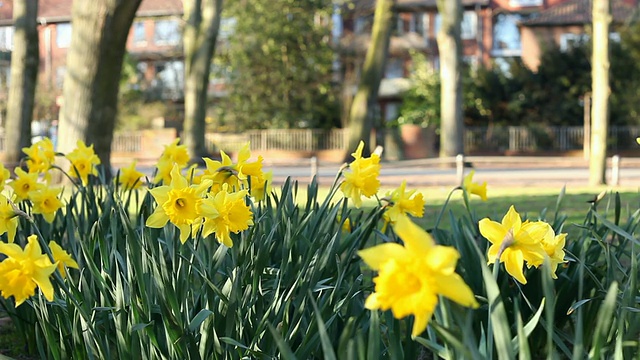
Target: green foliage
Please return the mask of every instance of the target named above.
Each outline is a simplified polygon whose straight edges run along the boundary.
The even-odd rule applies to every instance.
[[[546,220],[557,232],[571,232],[566,248],[568,263],[557,270],[558,279],[552,281],[547,263],[540,269],[526,269],[527,285],[522,285],[506,274],[503,265],[486,266],[487,241],[479,234],[476,204],[463,192],[464,213],[452,213],[448,200],[440,208],[436,223],[428,229],[438,244],[454,247],[460,254],[457,271],[475,293],[481,308],[473,311],[442,298],[425,333],[411,340],[411,319],[396,320],[390,311],[374,312],[364,309],[365,299],[374,289],[373,272],[365,269],[356,251],[381,242],[401,242],[391,230],[383,230],[381,202],[369,210],[354,210],[338,193],[339,173],[327,196],[319,196],[318,182],[311,182],[301,203],[297,182],[287,181],[261,203],[251,203],[255,225],[233,237],[234,247],[228,248],[198,234],[182,245],[173,224],[154,230],[143,225],[156,204],[147,192],[129,192],[112,184],[81,186],[71,189],[64,212],[59,212],[51,225],[38,216],[21,218],[16,242],[22,245],[29,234],[38,233],[44,249],[48,240],[55,240],[78,261],[81,271],[69,270],[67,279],[54,276],[55,300],[48,303],[39,293],[15,309],[12,299],[0,299],[0,304],[30,348],[42,359],[140,358],[219,359],[253,358],[402,359],[437,357],[453,359],[534,358],[633,358],[639,356],[640,315],[638,278],[640,210],[635,202],[625,207],[618,193],[601,196],[591,204],[580,222],[570,223],[562,210],[567,201],[562,190],[551,213],[544,209],[528,220]],[[29,203],[20,203],[21,211],[32,214]],[[527,209],[524,204],[514,204],[524,213],[540,209]],[[448,217],[449,227],[440,226],[442,217]],[[352,228],[342,229],[348,218]]]
[[[412,70],[410,79],[412,86],[408,92],[403,95],[403,102],[400,111],[400,116],[393,125],[416,124],[424,127],[435,124],[436,125],[440,123],[440,81],[439,74],[429,66],[425,56],[421,53],[417,52],[412,52]]]
[[[330,42],[331,38],[329,20],[333,5],[329,0],[307,0],[303,1],[277,0],[266,2],[259,0],[247,0],[239,2],[230,2],[225,9],[225,17],[235,19],[233,33],[226,46],[221,47],[216,62],[228,77],[228,96],[221,99],[219,119],[221,126],[232,124],[235,130],[270,128],[317,128],[332,127],[338,116],[338,108],[336,104],[336,90],[331,82],[334,54]]]

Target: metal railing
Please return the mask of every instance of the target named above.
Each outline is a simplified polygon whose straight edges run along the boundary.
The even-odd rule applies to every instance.
[[[491,127],[467,127],[464,134],[465,152],[468,154],[492,152],[496,153],[511,152],[545,152],[550,151],[559,152],[583,149],[584,127],[566,126],[534,126],[530,127],[520,126],[493,126]],[[270,130],[250,130],[243,133],[206,133],[205,138],[207,149],[212,152],[222,149],[227,152],[236,152],[249,141],[252,150],[265,151],[271,150],[296,151],[342,150],[348,148],[348,129],[272,129]],[[640,126],[610,126],[609,132],[608,150],[615,151],[638,149],[636,138],[640,136]],[[143,137],[141,132],[115,133],[112,145],[112,152],[137,152],[144,151],[142,141]],[[0,136],[0,151],[4,150],[5,142],[4,136]]]

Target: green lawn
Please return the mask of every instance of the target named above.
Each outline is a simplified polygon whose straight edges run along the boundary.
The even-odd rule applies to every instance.
[[[495,188],[489,185],[487,193],[488,201],[483,201],[474,195],[470,199],[471,210],[479,220],[486,217],[499,222],[512,204],[522,216],[536,221],[546,209],[545,220],[552,221],[554,217],[558,196],[563,189],[559,187],[529,187],[523,188],[509,187]],[[560,213],[569,216],[562,231],[571,233],[574,227],[570,224],[581,224],[590,208],[589,201],[594,199],[597,195],[604,191],[606,195],[600,202],[598,207],[601,212],[610,209],[609,213],[613,212],[613,201],[616,192],[620,193],[622,208],[622,218],[625,218],[640,207],[640,192],[638,187],[582,187],[566,188],[560,208]],[[425,187],[416,189],[424,195],[426,201],[425,214],[422,219],[417,220],[425,229],[433,228],[451,189],[444,187]],[[439,226],[443,228],[449,228],[450,212],[455,218],[465,213],[461,191],[457,191],[452,195]],[[298,201],[304,204],[306,197],[306,188],[302,187],[298,195]],[[370,208],[374,205],[376,200],[369,199],[363,202],[363,207]],[[319,192],[319,199],[323,199],[329,190],[322,187]],[[339,190],[335,197],[336,202],[342,199],[342,194]],[[383,194],[392,189],[381,189],[378,194]]]

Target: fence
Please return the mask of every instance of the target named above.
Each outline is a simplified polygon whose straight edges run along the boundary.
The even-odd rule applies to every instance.
[[[469,154],[479,153],[530,152],[550,151],[559,152],[583,149],[584,127],[552,127],[534,126],[530,127],[516,126],[503,127],[494,126],[492,127],[467,127],[464,132],[465,152]],[[276,130],[251,130],[240,134],[228,133],[209,133],[205,135],[206,147],[211,152],[222,149],[228,152],[236,152],[249,141],[252,150],[257,151],[279,150],[284,151],[304,151],[309,152],[325,150],[345,150],[348,146],[348,129],[323,130],[319,129],[278,129]],[[638,149],[636,138],[640,136],[640,126],[611,126],[609,130],[608,148],[611,152]],[[119,153],[137,153],[146,151],[143,132],[115,133],[111,151]],[[0,135],[0,151],[4,150],[5,138]]]
[[[535,152],[544,151],[561,152],[573,150],[582,150],[584,146],[584,128],[575,126],[551,126],[511,127],[470,127],[465,130],[464,140],[466,153],[483,152]],[[631,150],[637,147],[636,139],[640,134],[640,126],[613,126],[609,128],[608,140],[608,149],[612,151]]]

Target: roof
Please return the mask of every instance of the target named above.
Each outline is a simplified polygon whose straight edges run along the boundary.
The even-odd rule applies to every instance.
[[[524,26],[549,26],[572,25],[584,25],[592,22],[592,0],[569,0],[541,11],[535,15],[521,23]],[[627,1],[621,0],[611,0],[613,23],[623,23],[636,11],[636,7]]]
[[[51,23],[58,22],[67,22],[71,20],[72,6],[72,0],[39,0],[38,15],[38,21]],[[137,17],[149,17],[175,15],[181,15],[183,10],[181,0],[142,0],[141,4],[137,12]],[[13,0],[0,0],[0,25],[9,25],[13,23],[12,14]]]

